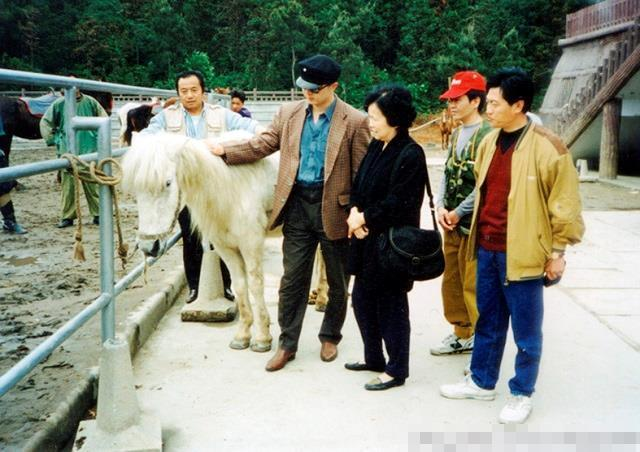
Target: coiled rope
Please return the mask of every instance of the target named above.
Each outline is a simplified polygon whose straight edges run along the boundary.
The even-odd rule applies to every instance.
[[[127,261],[128,244],[123,243],[123,239],[117,193],[115,187],[122,180],[122,171],[118,162],[112,158],[107,158],[97,162],[86,162],[82,160],[74,154],[66,153],[61,156],[69,161],[74,178],[75,202],[76,211],[78,220],[75,233],[75,240],[73,258],[82,261],[86,260],[82,240],[82,222],[80,204],[80,182],[96,183],[108,186],[111,191],[115,213],[117,234],[118,239],[117,254],[121,261],[124,271]],[[112,164],[113,175],[106,174],[102,169],[108,163]]]

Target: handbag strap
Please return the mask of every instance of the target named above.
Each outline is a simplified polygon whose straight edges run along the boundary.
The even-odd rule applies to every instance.
[[[434,229],[434,230],[438,230],[435,214],[435,210],[432,191],[431,189],[428,170],[428,166],[427,165],[426,172],[426,178],[425,183],[426,189],[429,199],[429,208],[433,223]]]
[[[434,230],[438,231],[438,229],[435,214],[435,210],[432,191],[431,189],[428,170],[428,166],[426,169],[426,178],[425,183],[426,189],[429,199],[430,211],[433,223]],[[394,164],[394,168],[393,170],[394,172],[398,164],[399,159],[398,158]],[[401,153],[411,145],[410,142],[401,152]],[[426,155],[425,160],[426,162]]]

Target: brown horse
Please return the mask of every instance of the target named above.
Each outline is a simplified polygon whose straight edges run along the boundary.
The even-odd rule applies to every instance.
[[[132,102],[124,105],[120,108],[118,113],[121,125],[120,146],[131,146],[132,132],[138,132],[148,127],[151,119],[157,112],[157,107],[166,108],[174,104],[179,101],[179,97],[173,97],[161,102],[156,100],[148,104],[140,104],[136,102]]]
[[[438,123],[441,135],[441,146],[443,150],[447,150],[449,146],[450,138],[453,130],[456,126],[455,122],[449,108],[446,108],[442,111],[440,120]]]
[[[0,148],[5,154],[7,161],[9,160],[13,136],[28,139],[41,139],[39,124],[42,114],[33,114],[29,109],[26,102],[20,98],[0,97]],[[82,91],[98,100],[109,116],[111,114],[113,103],[113,98],[110,93]]]

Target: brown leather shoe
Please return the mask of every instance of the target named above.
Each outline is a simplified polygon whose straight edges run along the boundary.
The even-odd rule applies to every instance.
[[[322,342],[322,345],[320,355],[322,361],[329,362],[335,360],[338,355],[337,345],[333,343],[329,342]]]
[[[265,369],[270,372],[279,370],[284,368],[287,362],[291,361],[295,359],[295,352],[292,352],[279,348],[278,349],[272,358],[268,362]]]

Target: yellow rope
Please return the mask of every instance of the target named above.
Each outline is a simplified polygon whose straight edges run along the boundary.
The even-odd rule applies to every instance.
[[[84,249],[82,243],[82,223],[79,197],[80,191],[79,187],[81,181],[109,186],[112,195],[115,213],[118,238],[118,255],[121,260],[123,271],[127,262],[128,245],[123,242],[120,213],[119,211],[117,193],[114,187],[122,180],[122,173],[120,165],[115,159],[111,158],[104,159],[99,162],[91,162],[87,163],[74,154],[67,153],[61,156],[69,161],[74,178],[75,200],[77,216],[78,221],[75,236],[74,255],[74,259],[79,260],[85,260]],[[112,164],[113,175],[106,174],[102,169],[108,163]],[[83,170],[83,174],[79,170],[79,166]]]

